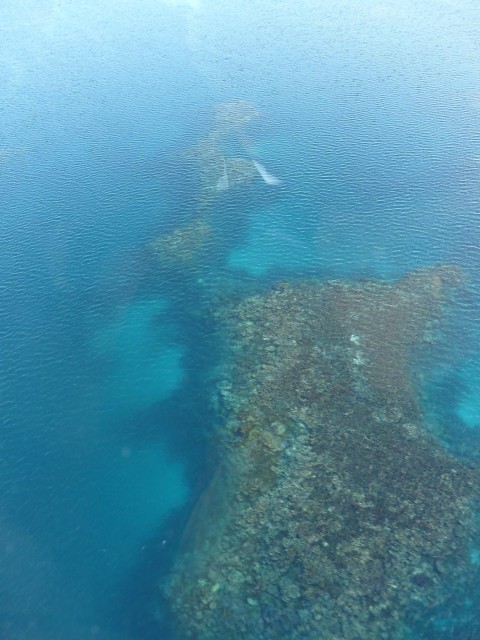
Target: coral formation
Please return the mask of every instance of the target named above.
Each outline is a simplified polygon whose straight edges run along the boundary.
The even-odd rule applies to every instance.
[[[194,166],[199,186],[198,202],[196,216],[170,233],[160,235],[149,243],[149,247],[161,265],[186,267],[194,265],[199,256],[207,250],[213,235],[212,225],[205,212],[225,189],[234,189],[248,184],[257,177],[257,171],[251,160],[242,157],[228,156],[222,146],[225,137],[233,131],[238,131],[260,113],[245,100],[218,104],[215,109],[214,124],[210,133],[185,152],[184,158]],[[224,176],[226,181],[222,182]]]
[[[200,210],[210,206],[220,194],[217,186],[219,178],[225,170],[228,176],[229,187],[237,187],[251,182],[256,176],[256,170],[251,160],[244,158],[229,155],[224,146],[225,138],[233,133],[240,134],[246,124],[259,115],[258,111],[246,101],[237,101],[228,103],[220,103],[215,109],[214,125],[209,134],[203,138],[184,154],[186,159],[194,163],[198,171],[200,188],[199,201]]]
[[[248,184],[257,178],[257,170],[250,159],[241,157],[229,156],[223,148],[224,138],[234,131],[239,132],[246,124],[259,115],[258,111],[245,100],[218,104],[215,109],[214,122],[212,131],[186,152],[183,157],[194,166],[199,186],[197,211],[195,216],[172,232],[159,236],[149,243],[149,248],[162,266],[193,266],[200,255],[204,254],[212,240],[213,232],[212,224],[207,215],[207,210],[225,189],[234,189]]]
[[[215,129],[218,133],[225,134],[230,130],[237,127],[242,127],[254,119],[260,116],[260,112],[247,101],[243,100],[237,100],[226,103],[220,103],[214,108],[215,118]]]
[[[477,472],[455,459],[425,430],[411,368],[421,350],[427,347],[425,335],[438,320],[451,288],[462,277],[454,267],[415,271],[396,283],[286,282],[265,293],[254,295],[216,311],[227,355],[213,400],[223,420],[219,433],[222,464],[196,507],[184,536],[183,548],[165,590],[180,638],[246,640],[300,639],[345,640],[403,640],[423,612],[444,603],[453,580],[469,573],[469,546],[473,528],[473,503],[478,487]]]
[[[254,165],[250,160],[240,157],[232,157],[224,155],[222,148],[216,135],[212,134],[202,140],[187,152],[186,157],[195,163],[198,172],[200,189],[199,196],[199,206],[200,210],[212,205],[219,195],[217,184],[225,169],[227,173],[230,187],[237,187],[248,184],[258,176]]]
[[[212,232],[211,226],[203,216],[198,216],[169,233],[157,237],[149,243],[149,247],[161,265],[167,266],[172,264],[181,265],[185,267],[193,264],[200,253],[206,249],[211,238]]]

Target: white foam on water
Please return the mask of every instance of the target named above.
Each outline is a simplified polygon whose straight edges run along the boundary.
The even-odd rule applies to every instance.
[[[256,161],[252,161],[255,167],[262,178],[267,185],[272,186],[279,185],[281,182],[281,180],[269,173],[264,166]]]
[[[227,171],[225,159],[223,159],[223,165],[224,171],[221,177],[218,179],[216,187],[217,191],[223,191],[228,189],[230,185],[229,184],[228,174]]]

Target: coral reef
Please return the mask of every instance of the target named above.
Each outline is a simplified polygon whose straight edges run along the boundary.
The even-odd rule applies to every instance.
[[[228,175],[228,184],[230,188],[236,188],[248,184],[257,178],[257,172],[254,165],[250,160],[240,157],[225,156],[216,134],[212,134],[204,138],[187,152],[186,157],[195,163],[199,179],[199,209],[202,210],[212,205],[223,190],[219,190],[217,185],[225,170]]]
[[[164,591],[174,616],[178,638],[246,640],[300,639],[345,640],[403,640],[425,611],[443,604],[455,579],[469,574],[469,546],[474,527],[473,504],[478,488],[478,473],[451,456],[423,426],[412,367],[449,298],[449,292],[462,278],[455,267],[441,267],[412,273],[396,283],[348,283],[344,281],[281,283],[266,293],[254,295],[215,311],[227,353],[213,401],[223,420],[218,432],[222,463],[195,510],[185,531],[182,551]]]
[[[238,100],[226,103],[220,103],[214,108],[215,118],[215,128],[217,132],[224,134],[231,129],[244,126],[254,119],[260,116],[260,112],[247,101],[243,100]]]
[[[198,255],[206,249],[211,239],[212,231],[211,226],[203,216],[198,216],[179,227],[170,233],[159,236],[150,242],[148,246],[161,265],[167,266],[173,264],[185,266],[193,265]]]
[[[198,171],[200,188],[199,199],[199,206],[201,210],[211,205],[216,199],[221,191],[217,188],[219,179],[225,172],[228,176],[228,186],[234,188],[248,183],[257,177],[257,172],[251,160],[241,157],[231,156],[224,147],[225,138],[233,133],[242,138],[243,127],[260,114],[254,107],[244,100],[227,103],[222,103],[216,106],[215,111],[214,123],[211,132],[203,138],[185,153],[185,158],[194,163]]]
[[[258,111],[245,100],[216,105],[214,117],[214,122],[211,132],[183,154],[185,160],[193,165],[199,187],[198,200],[195,216],[172,232],[158,236],[147,245],[162,266],[192,267],[199,257],[207,251],[213,236],[213,226],[207,215],[207,210],[226,189],[235,189],[246,185],[258,178],[257,169],[250,159],[241,157],[229,156],[223,148],[224,139],[234,131],[239,132],[246,124],[259,115]]]

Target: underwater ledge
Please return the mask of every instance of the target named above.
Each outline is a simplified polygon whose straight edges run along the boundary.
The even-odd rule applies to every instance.
[[[337,640],[407,639],[426,614],[449,601],[456,584],[465,584],[475,571],[470,562],[471,543],[476,531],[474,509],[479,487],[479,471],[456,459],[426,430],[412,366],[431,340],[432,330],[463,275],[454,265],[414,271],[395,283],[328,281],[283,282],[269,290],[217,308],[214,313],[226,352],[212,400],[222,421],[218,434],[221,464],[197,505],[184,532],[181,551],[164,590],[179,638],[264,640],[276,638]]]

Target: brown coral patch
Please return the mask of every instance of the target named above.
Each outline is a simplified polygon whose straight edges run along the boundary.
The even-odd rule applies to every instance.
[[[228,472],[216,518],[211,518],[211,510],[198,507],[189,530],[214,530],[218,534],[186,535],[184,551],[174,569],[167,591],[180,638],[270,640],[280,636],[295,640],[318,637],[328,640],[370,640],[374,637],[403,640],[417,616],[445,602],[451,584],[469,572],[469,545],[473,530],[473,500],[477,495],[478,473],[449,455],[424,427],[411,368],[423,343],[424,328],[439,318],[450,287],[460,281],[457,269],[446,267],[415,272],[396,283],[286,282],[265,294],[253,296],[216,313],[232,352],[219,388],[231,390],[223,394],[222,465]]]

